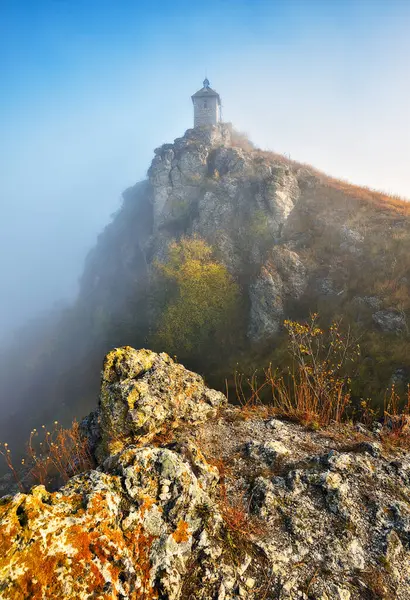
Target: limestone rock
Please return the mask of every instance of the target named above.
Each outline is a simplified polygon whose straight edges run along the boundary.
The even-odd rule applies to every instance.
[[[262,160],[254,153],[232,145],[232,129],[227,125],[221,124],[215,127],[204,127],[189,131],[171,145],[167,144],[156,150],[148,175],[152,189],[154,221],[152,243],[156,249],[156,257],[165,229],[181,227],[199,235],[220,251],[221,258],[233,273],[238,274],[243,270],[244,251],[251,263],[260,264],[263,259],[264,247],[272,243],[280,235],[281,229],[292,211],[300,195],[296,176],[281,165]]]
[[[344,224],[340,229],[341,239],[340,249],[350,252],[352,254],[360,255],[362,251],[361,247],[364,239],[363,235],[359,232],[350,228]]]
[[[289,452],[282,442],[274,440],[263,444],[253,441],[248,442],[245,447],[246,454],[254,460],[258,461],[267,465],[272,465],[279,459],[289,454]]]
[[[307,288],[307,275],[306,270],[297,253],[284,246],[275,246],[272,250],[269,258],[263,266],[256,280],[250,287],[250,293],[251,307],[249,325],[249,336],[252,341],[257,342],[271,337],[279,332],[284,320],[286,303],[291,299],[300,299]]]
[[[82,430],[97,450],[99,468],[77,475],[57,491],[50,494],[43,486],[0,499],[0,600],[28,598],[79,600],[103,599],[232,600],[251,597],[257,600],[335,599],[350,600],[377,597],[407,600],[410,596],[410,455],[405,450],[393,458],[367,430],[344,429],[344,435],[359,436],[361,441],[346,443],[341,431],[313,431],[294,423],[254,415],[244,419],[239,408],[227,406],[225,396],[206,387],[201,378],[170,359],[167,355],[124,347],[110,352],[104,363],[100,405],[82,424]]]
[[[118,452],[130,440],[148,441],[160,430],[166,421],[171,427],[175,427],[182,421],[188,424],[194,424],[211,417],[215,417],[219,408],[225,405],[227,401],[222,393],[207,388],[200,376],[187,370],[182,365],[175,363],[167,354],[157,354],[148,350],[135,350],[129,347],[114,349],[107,356],[104,362],[98,417],[101,438],[97,451],[98,458]]]
[[[174,600],[181,597],[182,580],[187,571],[189,561],[197,554],[198,566],[206,566],[208,579],[219,579],[216,557],[220,556],[223,550],[217,536],[222,520],[192,469],[178,454],[167,449],[130,447],[119,455],[108,473],[95,471],[76,477],[57,493],[50,494],[40,485],[26,495],[20,494],[0,505],[0,518],[2,526],[0,537],[2,553],[0,560],[0,598],[44,597],[49,599],[59,597],[76,599],[93,597],[152,598],[162,597]]]
[[[380,310],[373,314],[373,320],[381,330],[385,332],[398,333],[402,332],[407,330],[407,324],[406,320],[405,315],[398,311],[394,309],[383,309],[385,310]]]
[[[283,322],[284,314],[284,305],[283,301],[284,289],[283,283],[275,268],[269,265],[262,267],[260,274],[254,283],[250,286],[250,295],[251,305],[250,318],[248,332],[250,339],[256,342],[262,339],[271,337],[278,333]]]

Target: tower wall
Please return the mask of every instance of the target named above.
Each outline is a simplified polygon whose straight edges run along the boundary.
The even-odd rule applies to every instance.
[[[198,97],[194,98],[194,127],[205,125],[215,125],[219,122],[220,118],[220,109],[217,98],[218,97],[212,96],[210,97]]]

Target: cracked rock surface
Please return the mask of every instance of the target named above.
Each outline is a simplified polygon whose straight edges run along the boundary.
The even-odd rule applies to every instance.
[[[233,600],[238,598],[345,600],[385,598],[403,600],[410,598],[410,456],[405,451],[387,452],[374,432],[349,428],[316,431],[269,416],[267,411],[248,413],[229,405],[221,393],[208,389],[201,378],[163,354],[126,347],[113,350],[105,359],[99,406],[81,425],[98,462],[95,469],[77,475],[53,494],[40,485],[28,492],[0,499],[0,600],[31,598],[104,599]]]

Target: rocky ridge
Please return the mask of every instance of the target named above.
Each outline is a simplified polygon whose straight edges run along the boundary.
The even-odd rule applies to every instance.
[[[123,347],[110,352],[105,359],[99,406],[81,425],[96,459],[96,469],[77,475],[56,492],[50,493],[42,486],[0,500],[0,598],[4,600],[63,597],[67,599],[111,598],[132,599],[287,599],[348,600],[382,598],[404,600],[410,597],[410,455],[403,452],[386,453],[377,435],[363,428],[315,431],[269,416],[266,411],[249,413],[228,404],[224,394],[208,389],[201,378],[163,354]]]
[[[0,441],[15,442],[15,448],[23,448],[29,431],[41,422],[51,423],[56,419],[66,424],[94,407],[99,385],[98,374],[102,358],[112,348],[128,344],[137,347],[147,346],[177,354],[189,366],[204,373],[214,386],[223,388],[238,361],[243,372],[273,362],[282,368],[285,339],[283,320],[304,320],[317,311],[325,324],[342,319],[360,339],[364,358],[353,395],[381,401],[386,389],[393,381],[403,393],[410,380],[410,341],[408,325],[410,314],[410,226],[408,204],[365,189],[353,187],[274,153],[259,150],[227,124],[188,130],[183,137],[157,148],[147,178],[124,192],[122,205],[102,233],[86,261],[77,302],[49,323],[43,323],[33,332],[20,335],[18,343],[3,349],[0,362],[0,379],[3,398],[13,398],[12,406],[0,423]],[[212,250],[213,259],[224,267],[238,288],[241,303],[236,338],[222,357],[211,351],[199,353],[201,359],[155,340],[164,306],[155,301],[156,263],[168,261],[170,245],[195,236],[201,238]],[[222,347],[216,326],[209,346]]]
[[[402,244],[410,229],[405,206],[398,207],[376,194],[345,185],[310,168],[255,148],[229,125],[223,123],[216,127],[203,127],[187,130],[184,136],[157,148],[145,181],[124,192],[124,205],[89,257],[83,277],[82,296],[99,298],[99,309],[109,312],[127,293],[146,298],[156,260],[166,260],[168,245],[182,236],[198,235],[212,247],[216,256],[240,283],[248,303],[247,334],[250,347],[273,340],[281,331],[283,320],[293,313],[307,314],[321,305],[331,306],[334,313],[351,313],[356,322],[383,334],[407,335],[408,308],[406,302],[395,305],[396,299],[381,291],[387,287],[381,284],[376,308],[366,302],[378,278],[390,277],[397,269],[397,256],[386,251],[388,240],[400,239]],[[395,285],[401,296],[407,292],[410,279],[398,273]],[[119,283],[115,289],[124,290],[113,298],[107,286],[113,279]],[[380,250],[375,249],[375,241],[381,243]],[[365,273],[375,274],[366,281]],[[127,290],[132,280],[134,288]]]
[[[284,237],[284,228],[301,195],[297,174],[286,165],[274,160],[268,160],[235,144],[235,134],[229,125],[221,124],[215,128],[210,126],[189,130],[172,144],[165,144],[155,150],[155,156],[148,171],[148,181],[126,191],[124,195],[124,207],[118,218],[125,214],[129,220],[131,211],[146,212],[142,225],[133,215],[132,239],[127,251],[130,257],[129,265],[140,285],[140,293],[146,294],[145,280],[149,282],[155,260],[165,259],[169,243],[183,235],[198,235],[214,248],[218,258],[235,277],[250,284],[249,338],[254,341],[268,338],[277,333],[283,320],[285,300],[294,294],[300,299],[307,286],[307,271],[293,248]],[[121,289],[132,273],[124,273],[124,232],[121,227],[121,238],[114,249],[112,238],[109,245],[111,256],[106,256],[100,244],[90,256],[83,278],[83,294],[94,294],[112,304],[106,289],[106,273],[121,273],[123,281],[118,283]],[[111,233],[108,229],[101,242],[108,242]],[[100,256],[104,256],[104,276],[101,272]],[[276,304],[272,309],[269,304],[271,298],[277,298]],[[152,215],[147,224],[147,214]]]

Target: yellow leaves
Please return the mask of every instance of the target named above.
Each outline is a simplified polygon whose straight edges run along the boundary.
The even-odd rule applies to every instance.
[[[303,419],[310,422],[315,419],[322,424],[326,424],[333,420],[339,422],[350,403],[350,390],[351,380],[349,376],[348,365],[357,358],[360,350],[349,329],[343,336],[340,331],[340,323],[333,322],[326,332],[317,325],[318,314],[314,313],[308,321],[303,323],[287,320],[283,323],[289,334],[288,348],[294,362],[293,369],[293,390],[286,390],[283,384],[275,380],[274,387],[275,393],[286,398],[285,404],[288,410],[296,412],[299,416],[303,414]]]
[[[239,289],[224,265],[214,260],[211,249],[200,237],[185,238],[170,245],[167,262],[155,264],[157,272],[163,279],[163,284],[170,286],[171,294],[167,293],[167,301],[161,316],[156,336],[158,345],[170,353],[184,354],[189,353],[200,353],[205,343],[211,340],[222,340],[225,333],[230,333],[228,325],[233,323],[239,301]]]
[[[157,271],[163,276],[172,280],[183,280],[185,276],[181,273],[188,265],[192,266],[194,264],[198,265],[197,268],[202,264],[206,264],[211,262],[212,250],[203,240],[196,236],[189,238],[183,238],[178,242],[171,243],[168,249],[168,256],[166,262],[155,261],[154,266]]]

